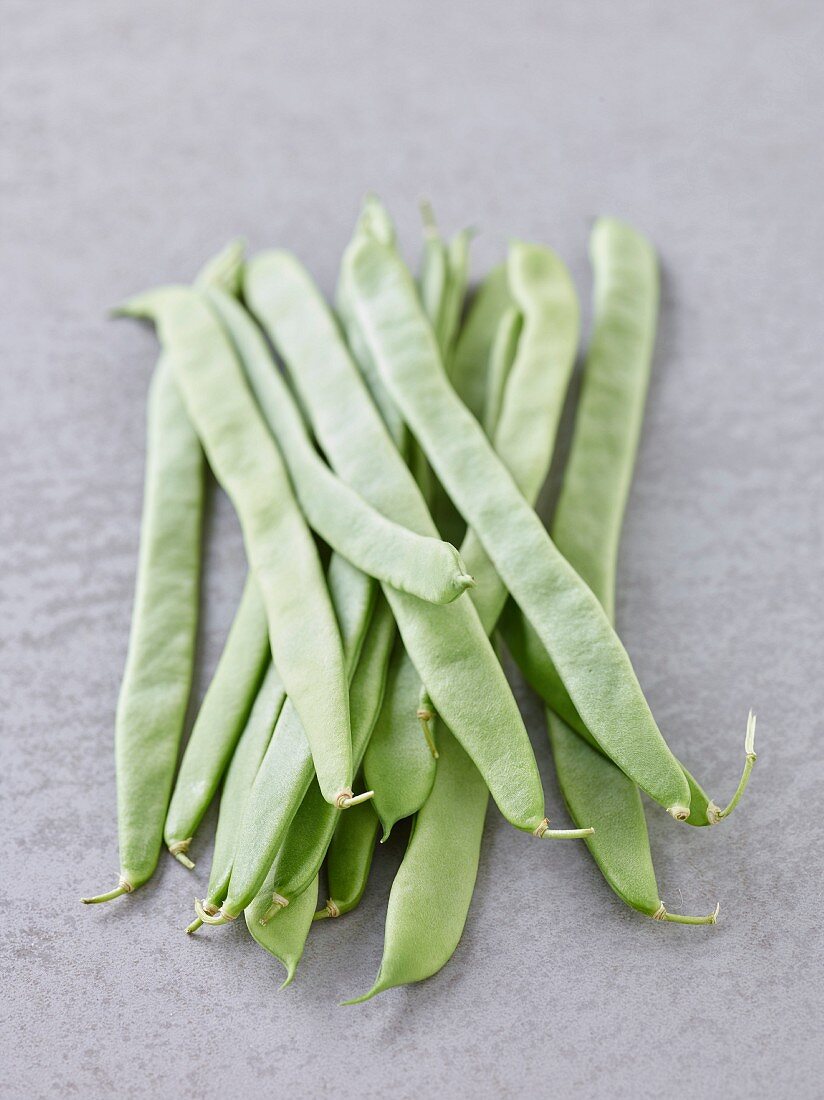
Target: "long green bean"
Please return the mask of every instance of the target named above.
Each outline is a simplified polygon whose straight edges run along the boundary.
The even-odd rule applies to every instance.
[[[285,693],[274,666],[270,663],[259,688],[252,708],[228,768],[222,792],[214,848],[206,897],[202,904],[207,915],[215,915],[226,897],[237,848],[237,842],[247,804],[262,761],[267,751],[285,701]],[[191,934],[201,926],[202,922],[199,918],[186,928]]]
[[[230,335],[259,406],[278,443],[298,499],[310,526],[335,550],[367,574],[423,599],[445,604],[461,595],[474,582],[464,569],[456,549],[438,539],[421,536],[386,519],[332,473],[314,449],[293,396],[279,372],[256,324],[235,300],[218,288],[209,288],[204,293]]]
[[[297,896],[303,893],[319,872],[342,812],[324,801],[317,784],[313,782],[298,809],[273,863],[271,876],[274,884],[270,907],[260,919],[267,920],[275,916]],[[359,767],[381,708],[392,645],[395,635],[395,623],[385,599],[379,597],[359,659],[357,671],[353,679],[350,694],[355,766]]]
[[[226,896],[217,914],[208,910],[204,902],[196,902],[195,908],[199,918],[206,924],[223,924],[236,918],[260,892],[279,850],[315,776],[309,745],[291,700],[287,699],[245,805]],[[328,583],[343,639],[348,679],[363,681],[363,685],[352,683],[351,696],[359,698],[370,686],[380,698],[383,683],[377,681],[373,662],[359,660],[367,645],[367,629],[372,617],[375,583],[337,555],[332,555],[328,572]]]
[[[418,488],[392,442],[326,306],[303,269],[286,253],[265,253],[254,258],[245,268],[244,297],[283,356],[322,447],[334,468],[369,502],[389,517],[427,535],[436,532]],[[441,715],[475,760],[504,815],[518,827],[547,836],[541,784],[528,736],[503,673],[474,610],[465,599],[444,607],[426,603],[384,585],[406,648]],[[281,308],[284,299],[293,304],[291,313]]]
[[[453,955],[462,934],[475,883],[488,791],[478,770],[446,728],[441,732],[440,757],[432,793],[418,813],[404,859],[392,885],[387,912],[384,955],[373,989],[345,1004],[360,1003],[387,989],[426,978],[437,972]]]
[[[596,598],[554,546],[537,516],[521,495],[510,473],[495,455],[480,426],[457,397],[445,375],[434,339],[419,304],[410,275],[397,256],[376,240],[359,240],[347,253],[354,308],[366,342],[388,388],[442,483],[479,537],[502,579],[538,632],[589,730],[624,770],[679,821],[689,816],[689,788],[681,769],[658,730],[625,651]],[[597,673],[593,676],[593,655],[597,655]]]
[[[506,378],[502,400],[493,402],[486,426],[503,461],[511,462],[520,488],[531,503],[537,496],[548,471],[561,413],[574,362],[579,332],[579,310],[574,287],[563,263],[551,251],[518,244],[511,249],[507,266],[525,318],[510,367],[495,368]],[[392,985],[427,977],[445,965],[457,945],[467,918],[474,881],[465,882],[464,869],[477,867],[488,798],[476,790],[477,774],[470,764],[459,773],[470,794],[463,807],[462,838],[438,837],[438,829],[449,826],[444,803],[457,796],[451,784],[435,789],[418,815],[428,821],[428,844],[410,842],[390,896],[383,959],[376,986],[367,997]],[[480,543],[469,530],[462,545],[482,581],[471,594],[486,632],[492,632],[507,593]],[[513,324],[509,309],[498,315],[498,332],[489,342],[508,358]],[[420,925],[415,918],[422,903],[410,887],[417,882],[432,918]],[[452,893],[453,874],[462,888]],[[592,827],[583,814],[575,822]],[[524,460],[524,454],[533,456],[532,464]],[[433,920],[438,934],[430,936]],[[580,835],[593,837],[584,829]]]
[[[264,423],[245,382],[241,366],[222,327],[197,290],[184,287],[168,287],[142,296],[125,305],[123,312],[154,319],[172,365],[176,381],[216,478],[224,486],[238,513],[250,564],[259,584],[267,614],[273,658],[308,738],[324,797],[342,805],[350,796],[353,775],[347,692],[341,641],[314,541],[295,500],[281,456]]]
[[[165,821],[164,840],[171,854],[186,865],[193,866],[187,854],[195,832],[210,804],[242,733],[270,658],[266,616],[254,575],[248,574],[241,599],[221,657],[198,714],[181,762]]]
[[[595,277],[595,330],[586,365],[573,442],[552,527],[552,536],[556,545],[602,603],[610,620],[614,619],[614,593],[618,544],[640,432],[654,345],[658,299],[657,263],[651,246],[630,227],[615,219],[603,218],[594,226],[591,243],[591,255]],[[531,683],[561,719],[594,747],[600,747],[581,718],[533,627],[510,605],[502,617],[503,633],[511,652]],[[754,760],[748,730],[744,772],[733,802],[723,810],[714,803],[687,769],[681,766],[690,789],[690,812],[687,822],[698,827],[714,824],[729,814],[745,789]]]
[[[117,773],[120,867],[118,887],[104,894],[82,899],[87,903],[103,902],[133,891],[148,880],[156,868],[192,680],[198,612],[204,477],[203,454],[176,387],[170,356],[162,354],[153,377],[149,395],[147,457],[140,554],[134,608],[127,661],[117,708],[115,736]]]

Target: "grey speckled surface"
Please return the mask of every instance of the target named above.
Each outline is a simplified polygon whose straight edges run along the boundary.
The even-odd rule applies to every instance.
[[[821,1096],[821,686],[824,481],[821,273],[822,6],[815,3],[398,3],[6,3],[0,44],[2,276],[0,332],[2,701],[4,1032],[2,1095],[14,1098],[269,1095],[440,1097]],[[475,274],[489,266],[512,233],[553,243],[568,260],[585,295],[588,219],[605,210],[636,220],[660,246],[665,272],[661,342],[621,560],[619,623],[653,706],[675,749],[721,799],[736,781],[747,707],[758,707],[761,757],[749,800],[724,829],[692,831],[651,812],[651,833],[664,899],[697,911],[721,899],[724,919],[714,930],[658,926],[625,910],[603,885],[582,846],[532,844],[491,813],[475,902],[459,952],[438,978],[351,1010],[335,1002],[368,987],[380,956],[384,904],[400,847],[381,853],[367,902],[352,917],[316,929],[295,986],[279,996],[277,970],[238,927],[187,942],[180,931],[209,864],[204,852],[194,877],[169,862],[139,896],[90,912],[77,903],[81,892],[107,885],[116,866],[112,717],[127,639],[141,497],[144,399],[155,352],[150,334],[106,320],[106,309],[123,295],[164,279],[186,278],[233,233],[297,249],[328,291],[361,194],[370,187],[390,202],[409,250],[417,248],[416,197],[430,194],[445,227],[478,224]],[[243,559],[234,520],[221,502],[212,511],[201,693],[241,587]],[[538,706],[521,691],[552,804],[558,805]]]

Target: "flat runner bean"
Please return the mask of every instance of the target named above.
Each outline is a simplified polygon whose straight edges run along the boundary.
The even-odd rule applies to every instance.
[[[339,917],[351,911],[359,904],[365,890],[375,849],[380,822],[371,802],[367,802],[353,809],[339,818],[326,860],[326,874],[329,897],[324,907],[314,914],[314,921]]]
[[[284,253],[263,253],[245,267],[244,297],[283,357],[322,448],[336,471],[379,511],[423,534],[437,534],[418,488],[390,438],[321,296],[296,260]],[[509,686],[475,612],[467,599],[458,600],[444,608],[383,586],[407,650],[442,717],[470,753],[506,818],[517,827],[546,836],[542,788],[531,746]]]
[[[247,721],[270,658],[266,616],[255,577],[248,574],[241,600],[215,673],[203,700],[181,761],[164,827],[164,840],[171,854],[185,865],[194,867],[187,854],[194,835],[215,794]]]
[[[277,368],[257,325],[235,300],[215,287],[204,292],[230,337],[264,417],[278,443],[299,502],[310,526],[335,550],[367,574],[435,603],[449,603],[474,583],[464,568],[456,549],[438,539],[421,536],[386,519],[333,474],[314,449],[293,396]]]
[[[602,603],[611,621],[614,617],[614,592],[618,544],[640,432],[654,345],[658,298],[657,263],[649,243],[619,220],[604,218],[596,223],[590,243],[595,280],[595,327],[576,418],[575,434],[552,527],[552,536],[557,546]],[[565,723],[596,748],[600,748],[579,715],[537,634],[511,604],[502,616],[503,634],[511,651],[529,681]],[[741,797],[754,762],[749,722],[744,771],[731,803],[723,810],[712,802],[688,770],[681,766],[690,788],[689,824],[699,826],[714,824],[728,816]]]
[[[528,316],[509,371],[501,371],[508,376],[497,416],[490,414],[487,426],[499,455],[516,470],[520,488],[531,503],[537,497],[548,470],[561,413],[575,358],[579,332],[579,309],[574,287],[563,263],[551,251],[518,244],[511,249],[508,264],[521,291],[520,302]],[[375,987],[368,996],[393,985],[429,976],[446,964],[458,943],[465,924],[472,895],[472,885],[463,885],[462,868],[477,866],[488,798],[479,794],[464,805],[464,823],[461,841],[455,842],[447,836],[438,844],[437,821],[431,825],[431,843],[409,845],[390,897],[381,970]],[[486,631],[491,632],[508,593],[471,530],[463,541],[469,558],[482,581],[471,595]],[[407,883],[421,883],[428,909],[436,916],[438,936],[430,938],[431,917],[427,924],[417,925],[414,916],[420,903]],[[490,342],[501,347],[511,329],[509,310],[499,316],[498,333]],[[453,892],[450,868],[454,868],[463,889]],[[449,787],[439,795],[443,801],[454,796]],[[590,828],[579,831],[579,835],[593,839]],[[583,813],[574,817],[576,823],[589,822]],[[522,275],[532,276],[526,287]],[[445,870],[442,861],[451,860]],[[427,813],[428,801],[420,815]]]
[[[553,545],[542,524],[485,438],[482,428],[456,396],[445,375],[434,339],[418,301],[410,275],[398,257],[376,240],[359,240],[347,254],[355,313],[370,352],[390,392],[444,487],[476,532],[503,580],[538,632],[588,728],[613,759],[678,821],[689,816],[689,788],[681,769],[658,730],[625,651],[596,598]]]
[[[355,1005],[396,986],[422,980],[436,973],[451,957],[460,941],[475,883],[488,791],[478,770],[446,728],[441,732],[440,757],[432,793],[416,816],[407,852],[391,888],[387,913],[384,954],[376,981],[367,994],[343,1003]]]
[[[175,379],[216,478],[232,500],[240,520],[249,561],[259,585],[266,610],[273,656],[285,687],[305,729],[325,799],[342,804],[350,797],[353,774],[346,681],[341,640],[314,541],[297,504],[281,456],[265,425],[244,380],[242,368],[221,325],[195,288],[172,287],[152,292],[128,303],[123,312],[154,319],[173,368]]]
[[[82,900],[88,904],[107,901],[137,889],[151,877],[157,865],[192,680],[198,616],[204,477],[203,452],[180,399],[169,356],[162,354],[152,379],[149,396],[146,471],[139,562],[128,656],[118,702],[115,729],[120,860],[119,882],[115,890]]]
[[[315,776],[309,745],[291,700],[287,699],[245,805],[226,895],[218,913],[207,910],[203,902],[196,902],[195,909],[201,921],[209,925],[223,924],[237,918],[260,892],[292,822]],[[372,685],[379,698],[383,683],[375,684],[373,664],[359,659],[366,647],[367,631],[373,612],[375,583],[337,555],[332,555],[328,572],[328,584],[343,639],[348,680],[352,680],[351,693],[353,698],[361,698],[368,685]]]
[[[246,926],[256,942],[281,962],[287,971],[286,978],[280,987],[282,991],[293,981],[297,967],[302,957],[317,905],[318,893],[318,881],[316,876],[309,887],[297,898],[279,921],[267,925],[261,924],[260,915],[271,895],[271,883],[265,882],[259,894],[245,911]]]
[[[238,837],[247,803],[262,761],[267,751],[285,701],[285,693],[274,666],[270,663],[259,689],[247,721],[229,765],[221,796],[219,814],[207,893],[202,905],[207,915],[215,915],[226,896],[236,853]],[[196,931],[203,923],[199,918],[186,929],[190,933]]]

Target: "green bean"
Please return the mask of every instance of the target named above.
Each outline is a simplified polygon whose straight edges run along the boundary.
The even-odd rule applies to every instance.
[[[384,953],[377,979],[369,992],[345,1004],[360,1003],[387,989],[428,978],[442,968],[454,952],[462,934],[475,883],[488,792],[480,773],[447,729],[441,730],[440,755],[433,791],[418,813],[404,859],[392,885],[387,911]]]
[[[227,893],[243,816],[255,780],[270,743],[285,701],[285,693],[274,666],[270,663],[258,691],[251,710],[227,771],[222,793],[209,881],[203,907],[207,914],[215,916]],[[199,918],[186,929],[191,933],[199,928],[202,922]]]
[[[549,249],[521,243],[511,246],[506,268],[514,306],[502,313],[490,355],[488,378],[500,389],[496,374],[504,378],[501,396],[491,399],[486,410],[487,429],[498,457],[510,473],[522,497],[533,506],[548,473],[580,334],[580,312],[575,288],[563,262]],[[471,527],[462,543],[480,579],[475,604],[489,634],[493,630],[506,601],[506,590],[476,531]]]
[[[194,834],[212,800],[241,735],[263,678],[270,654],[265,611],[254,575],[248,574],[240,603],[219,662],[196,719],[183,756],[165,822],[164,839],[170,853],[187,866],[194,867],[187,855]]]
[[[482,421],[488,390],[487,366],[490,351],[502,317],[512,305],[506,265],[500,265],[488,273],[471,302],[466,320],[460,329],[450,365],[450,377],[455,390],[478,421]]]
[[[395,405],[386,390],[356,322],[349,298],[349,289],[345,280],[339,279],[336,295],[336,309],[352,354],[364,376],[371,394],[387,429],[401,453],[406,455],[409,440],[405,425]],[[374,195],[367,195],[355,229],[353,239],[377,239],[390,248],[395,247],[395,230],[387,211]]]
[[[364,758],[365,782],[376,791],[375,809],[381,819],[384,842],[397,821],[413,815],[427,798],[434,782],[435,764],[438,754],[433,732],[434,708],[403,645],[398,643],[392,656],[383,707]],[[441,237],[430,205],[424,202],[421,207],[424,224],[424,252],[419,283],[421,300],[435,332],[451,337],[451,331],[444,321],[445,300],[450,282],[448,251]],[[426,500],[439,522],[454,512],[440,485],[435,480],[417,443],[410,441],[410,466]],[[461,298],[465,288],[460,285]]]
[[[435,538],[423,537],[387,520],[334,475],[316,453],[292,395],[274,363],[260,330],[237,302],[219,289],[206,289],[205,294],[231,338],[255,396],[282,452],[298,499],[310,526],[335,550],[367,574],[432,602],[449,603],[474,583],[461,564],[457,549]]]
[[[447,250],[447,260],[448,276],[442,314],[436,334],[445,364],[450,364],[461,317],[468,280],[469,268],[469,246],[475,231],[466,229],[456,234],[449,243]]]
[[[288,975],[279,989],[285,989],[292,981],[301,958],[312,923],[318,897],[318,882],[317,876],[300,897],[295,899],[288,912],[278,921],[268,925],[260,924],[260,913],[271,895],[269,882],[265,883],[258,896],[244,912],[248,930],[257,942],[284,965]]]
[[[309,745],[292,701],[287,699],[245,805],[226,897],[217,913],[208,910],[203,902],[194,903],[198,917],[208,925],[223,924],[235,919],[259,893],[294,818],[315,776]],[[374,668],[358,658],[366,650],[367,629],[372,617],[375,589],[374,582],[337,555],[332,554],[327,578],[344,645],[347,677],[373,682]],[[361,688],[352,682],[352,697],[360,697]]]
[[[445,362],[449,362],[459,325],[468,277],[468,259],[469,247],[473,234],[470,230],[461,231],[446,245],[441,237],[431,205],[428,201],[423,201],[420,206],[424,230],[424,255],[420,284],[420,295],[423,308],[429,318]]]
[[[443,370],[433,336],[420,307],[409,272],[394,253],[375,240],[359,240],[347,254],[353,302],[360,327],[386,385],[445,488],[478,535],[502,579],[539,634],[588,728],[613,759],[677,820],[689,816],[689,788],[682,771],[657,728],[626,652],[594,595],[556,549],[536,514],[518,491],[513,478],[494,453],[479,424],[458,399]],[[597,654],[596,671],[593,675],[593,654]]]
[[[239,238],[232,241],[213,257],[202,267],[195,280],[196,285],[207,287],[217,287],[233,297],[237,297],[240,291],[245,248],[245,242]]]
[[[511,309],[499,314],[498,333],[489,341],[507,361],[488,372],[505,378],[503,398],[489,403],[486,427],[502,460],[515,470],[519,487],[531,503],[536,498],[548,471],[560,416],[574,362],[579,332],[579,310],[574,287],[563,263],[551,251],[518,244],[510,250],[507,267],[525,318],[514,328],[521,333],[513,355]],[[417,928],[406,907],[414,914],[417,901],[410,892],[393,887],[389,906],[394,905],[392,920],[388,915],[382,966],[375,991],[383,986],[383,974],[395,975],[394,985],[434,973],[448,961],[463,931],[472,894],[471,886],[453,896],[450,869],[477,866],[488,799],[477,796],[464,809],[462,840],[443,850],[434,827],[430,843],[424,846],[409,844],[396,882],[425,884],[428,907],[435,915],[438,935],[431,941],[431,919]],[[462,544],[482,581],[471,595],[486,631],[492,632],[507,591],[471,530]],[[426,973],[419,973],[409,960],[426,959]],[[591,825],[584,812],[575,817],[576,822]],[[451,858],[444,874],[441,860]],[[443,836],[443,845],[449,845],[450,837]]]
[[[304,891],[319,872],[333,836],[341,811],[323,801],[317,782],[313,781],[292,821],[287,834],[274,860],[271,877],[275,883],[270,906],[261,919],[265,921],[275,916],[297,896]],[[359,767],[380,711],[385,688],[387,669],[395,633],[394,619],[385,600],[379,597],[362,649],[350,693],[350,708],[352,717],[354,764]]]
[[[367,802],[342,815],[337,824],[329,849],[326,862],[326,871],[329,896],[324,908],[314,914],[314,921],[342,916],[357,907],[364,893],[373,857],[380,823],[372,803]]]
[[[281,457],[263,421],[243,378],[242,368],[219,322],[195,289],[174,286],[145,295],[129,303],[123,312],[155,319],[162,343],[171,357],[175,379],[218,481],[226,490],[238,513],[250,564],[258,582],[266,609],[273,656],[286,690],[299,715],[310,745],[323,794],[329,800],[343,804],[350,796],[353,776],[347,693],[341,641],[314,541],[296,502]]]
[[[364,774],[366,786],[375,790],[374,807],[383,827],[383,841],[387,839],[395,823],[414,814],[426,800],[434,784],[436,759],[432,745],[427,743],[426,735],[422,736],[419,699],[421,680],[402,644],[398,641],[389,669],[384,702],[364,758]],[[424,727],[430,738],[428,723],[432,719],[427,716]]]
[[[319,293],[295,259],[283,253],[266,253],[254,258],[245,270],[244,296],[284,359],[322,448],[336,471],[378,510],[424,535],[436,532],[418,488],[391,439]],[[506,818],[520,828],[548,836],[543,811],[543,793],[532,749],[515,701],[491,646],[470,603],[463,598],[444,608],[383,586],[408,653],[445,722],[470,753]],[[284,298],[292,303],[292,311],[286,314],[281,304]],[[305,330],[315,334],[312,342],[305,341]]]
[[[424,231],[424,249],[419,286],[422,305],[437,336],[443,322],[444,306],[448,276],[446,248],[437,226],[432,208],[428,201],[421,201],[420,208]]]
[[[614,592],[618,544],[640,432],[654,346],[658,296],[657,266],[653,250],[643,237],[617,219],[600,219],[592,232],[591,250],[595,279],[595,331],[587,360],[572,446],[552,527],[554,543],[598,597],[611,621],[614,617]],[[502,621],[506,642],[527,678],[562,719],[594,747],[599,747],[580,717],[537,634],[517,612],[508,607]],[[689,825],[704,826],[716,823],[731,812],[746,786],[754,759],[748,736],[744,774],[731,806],[723,810],[712,802],[692,775],[681,765],[690,789]]]
[[[449,368],[468,283],[468,249],[472,234],[467,230],[458,234],[447,245],[442,239],[430,205],[426,202],[422,207],[425,238],[425,249],[419,282],[421,301],[441,349],[445,365]],[[446,540],[457,546],[465,532],[465,524],[438,480],[434,476],[418,444],[413,441],[411,465],[416,474],[416,479],[423,485],[418,471],[426,470],[426,489],[424,494],[438,529]],[[423,727],[436,755],[429,726],[424,722]],[[428,706],[422,703],[421,711],[426,713]]]
[[[574,566],[580,561],[594,563],[599,543],[614,562],[617,551],[617,530],[623,510],[639,431],[651,359],[652,337],[628,343],[628,336],[637,326],[638,306],[648,307],[642,330],[654,327],[654,294],[651,301],[647,288],[655,286],[654,262],[645,243],[640,241],[642,266],[653,277],[639,281],[625,270],[618,284],[622,288],[623,348],[603,337],[614,325],[612,266],[614,249],[639,248],[610,232],[605,250],[594,248],[596,284],[596,332],[586,365],[574,436],[553,529],[556,544]],[[653,917],[687,923],[712,923],[716,916],[695,918],[668,914],[659,897],[641,800],[636,787],[610,760],[578,737],[559,717],[547,710],[547,722],[560,786],[573,820],[594,823],[595,833],[586,840],[591,852],[613,890],[630,905]],[[601,474],[616,489],[612,495],[591,488],[581,473],[599,454],[605,460]],[[606,592],[611,612],[613,587],[608,571],[597,567],[583,573],[598,597]],[[598,244],[605,231],[598,225],[593,244]],[[580,543],[577,532],[583,527],[588,539]],[[573,552],[576,544],[586,551],[580,558]]]
[[[518,310],[514,307],[507,310],[501,317],[489,357],[487,392],[481,423],[487,436],[492,439],[500,416],[507,379],[514,363],[520,337],[523,320]]]
[[[719,909],[706,916],[687,916],[668,912],[660,898],[650,851],[645,818],[638,788],[614,763],[590,745],[548,708],[548,729],[560,787],[572,819],[594,823],[595,833],[586,839],[590,851],[610,887],[631,907],[655,919],[686,924],[715,924]]]
[[[213,797],[249,714],[269,658],[269,643],[265,611],[255,580],[249,576],[226,645],[189,737],[174,787],[164,827],[164,840],[171,854],[186,867],[195,867],[187,854],[195,832]],[[204,265],[196,279],[196,286],[216,286],[228,294],[235,295],[239,292],[244,250],[243,241],[233,241]]]
[[[103,902],[133,891],[146,882],[156,869],[192,679],[197,627],[204,481],[203,451],[180,401],[169,356],[162,354],[151,383],[148,406],[148,434],[141,544],[130,642],[115,724],[120,862],[119,884],[110,892],[83,900],[87,903]]]

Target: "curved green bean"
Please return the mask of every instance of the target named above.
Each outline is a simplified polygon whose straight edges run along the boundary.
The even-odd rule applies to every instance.
[[[413,815],[427,798],[434,782],[437,752],[434,736],[434,708],[403,645],[398,643],[391,659],[384,702],[364,759],[364,771],[367,785],[376,791],[375,809],[381,819],[384,842],[397,821]],[[439,341],[451,340],[454,331],[444,319],[449,288],[458,286],[461,303],[465,288],[458,271],[454,278],[449,268],[449,252],[440,235],[430,204],[424,203],[421,207],[424,224],[424,252],[419,283],[421,301]],[[411,441],[410,466],[440,530],[440,523],[452,524],[455,531],[461,530],[451,517],[456,514],[416,443]]]
[[[352,246],[347,256],[356,314],[366,342],[388,388],[442,483],[477,533],[502,579],[537,631],[563,678],[568,692],[591,732],[614,760],[677,820],[689,816],[689,788],[681,769],[658,730],[626,653],[597,599],[553,545],[539,518],[518,491],[511,474],[495,455],[480,426],[457,397],[445,375],[434,338],[419,305],[410,275],[396,255],[377,241],[363,239]],[[597,655],[597,671],[593,676],[593,655]]]
[[[270,657],[266,616],[255,577],[249,574],[222,654],[197,716],[183,755],[165,821],[164,840],[171,854],[187,866],[194,867],[187,855],[192,839],[215,793],[245,726]]]
[[[143,513],[135,601],[126,667],[118,701],[115,729],[120,860],[119,882],[115,890],[82,900],[88,904],[106,901],[137,889],[149,879],[156,868],[163,837],[163,824],[167,810],[192,681],[198,615],[204,476],[203,454],[178,393],[169,356],[162,354],[151,383],[148,405],[148,435]]]
[[[280,987],[282,991],[293,981],[297,967],[302,957],[317,905],[318,893],[318,881],[317,876],[300,897],[296,898],[286,914],[279,921],[266,925],[260,923],[260,915],[271,895],[270,883],[265,882],[258,896],[245,911],[245,918],[248,929],[256,942],[281,962],[287,971],[286,978]]]
[[[195,867],[187,854],[195,833],[216,791],[249,715],[269,658],[269,642],[265,610],[256,584],[250,574],[247,580],[236,615],[215,673],[202,703],[187,743],[174,786],[164,828],[164,840],[171,854],[186,867]],[[197,286],[215,286],[232,295],[238,294],[245,246],[241,240],[231,242],[203,266],[196,279]]]
[[[228,768],[221,796],[217,828],[207,893],[202,905],[208,915],[216,915],[227,894],[242,821],[254,782],[271,741],[286,699],[284,690],[273,664],[270,663],[258,691],[251,710]],[[199,918],[186,928],[189,933],[196,931],[203,923]]]
[[[614,619],[614,595],[618,544],[638,443],[650,373],[658,307],[657,261],[649,243],[629,226],[615,219],[603,218],[596,223],[591,237],[591,257],[595,278],[595,329],[586,364],[574,436],[551,531],[556,545],[602,603],[610,620]],[[530,683],[566,723],[595,748],[599,747],[579,715],[537,634],[514,609],[508,607],[501,622],[508,646]],[[690,789],[690,812],[687,822],[698,827],[713,824],[727,816],[744,791],[755,757],[748,746],[744,772],[732,805],[723,810],[710,800],[693,776],[681,765]]]
[[[549,467],[561,413],[575,359],[579,330],[579,309],[574,288],[564,265],[551,251],[518,244],[510,250],[508,265],[525,317],[509,369],[504,365],[494,368],[506,379],[502,400],[491,402],[486,427],[501,458],[517,472],[519,487],[530,502],[537,497]],[[488,799],[476,796],[464,808],[464,839],[447,850],[450,861],[444,874],[440,861],[444,858],[434,824],[429,845],[409,845],[397,878],[400,883],[423,882],[429,908],[435,916],[417,928],[405,907],[418,904],[410,892],[393,889],[394,907],[392,921],[388,914],[383,960],[377,986],[382,987],[383,975],[394,975],[394,984],[427,976],[446,964],[463,931],[472,895],[471,885],[453,896],[451,869],[477,865]],[[463,543],[482,581],[472,594],[485,630],[492,632],[507,591],[480,544],[469,531]],[[488,342],[509,360],[512,331],[511,309],[498,314],[498,331]],[[409,960],[426,959],[426,972],[419,974]],[[434,947],[429,939],[433,919],[438,929]],[[612,825],[599,818],[594,830]],[[592,825],[583,813],[574,820]]]
[[[462,934],[476,879],[488,790],[475,766],[447,729],[441,730],[440,755],[433,791],[417,815],[406,854],[392,886],[387,910],[384,953],[378,975],[371,990],[345,1004],[358,1004],[388,989],[427,978],[441,969],[453,954]]]
[[[365,502],[351,488],[334,475],[315,451],[293,396],[277,368],[257,325],[236,301],[221,290],[212,288],[204,292],[233,342],[261,411],[279,446],[299,502],[310,526],[335,550],[367,574],[431,602],[449,603],[474,584],[462,564],[456,548],[438,539],[421,536],[388,520]]]
[[[272,652],[279,673],[306,732],[324,797],[335,803],[350,797],[353,774],[347,690],[340,636],[315,545],[295,499],[284,464],[247,387],[240,364],[219,321],[195,288],[172,287],[152,292],[128,303],[123,312],[154,319],[192,422],[200,438],[215,476],[226,490],[238,513],[248,556],[266,607]]]
[[[295,259],[284,253],[263,253],[246,266],[243,295],[284,359],[325,454],[339,474],[379,511],[423,534],[437,534],[420,492],[391,439],[319,293]],[[461,599],[446,607],[426,603],[384,585],[407,651],[439,712],[477,764],[503,814],[517,827],[547,836],[543,808],[543,793],[532,749],[511,691],[478,618],[469,602]],[[285,298],[293,305],[287,314],[281,304]],[[312,331],[315,339],[307,344],[304,331]]]
[[[329,849],[326,861],[326,873],[329,896],[324,907],[314,914],[314,921],[342,916],[358,906],[365,890],[375,849],[380,822],[372,803],[367,802],[342,815],[337,824]]]
[[[601,599],[611,619],[614,615],[614,583],[618,544],[637,447],[651,364],[657,305],[656,262],[649,244],[628,226],[609,218],[597,222],[590,242],[595,281],[595,331],[587,359],[566,474],[551,529],[557,545]],[[669,914],[660,898],[651,856],[643,807],[636,787],[619,768],[548,708],[547,722],[559,783],[572,818],[595,822],[596,834],[587,841],[590,851],[610,887],[629,905],[652,918],[692,924],[714,923],[718,910],[704,918]],[[701,801],[692,792],[690,822]]]

